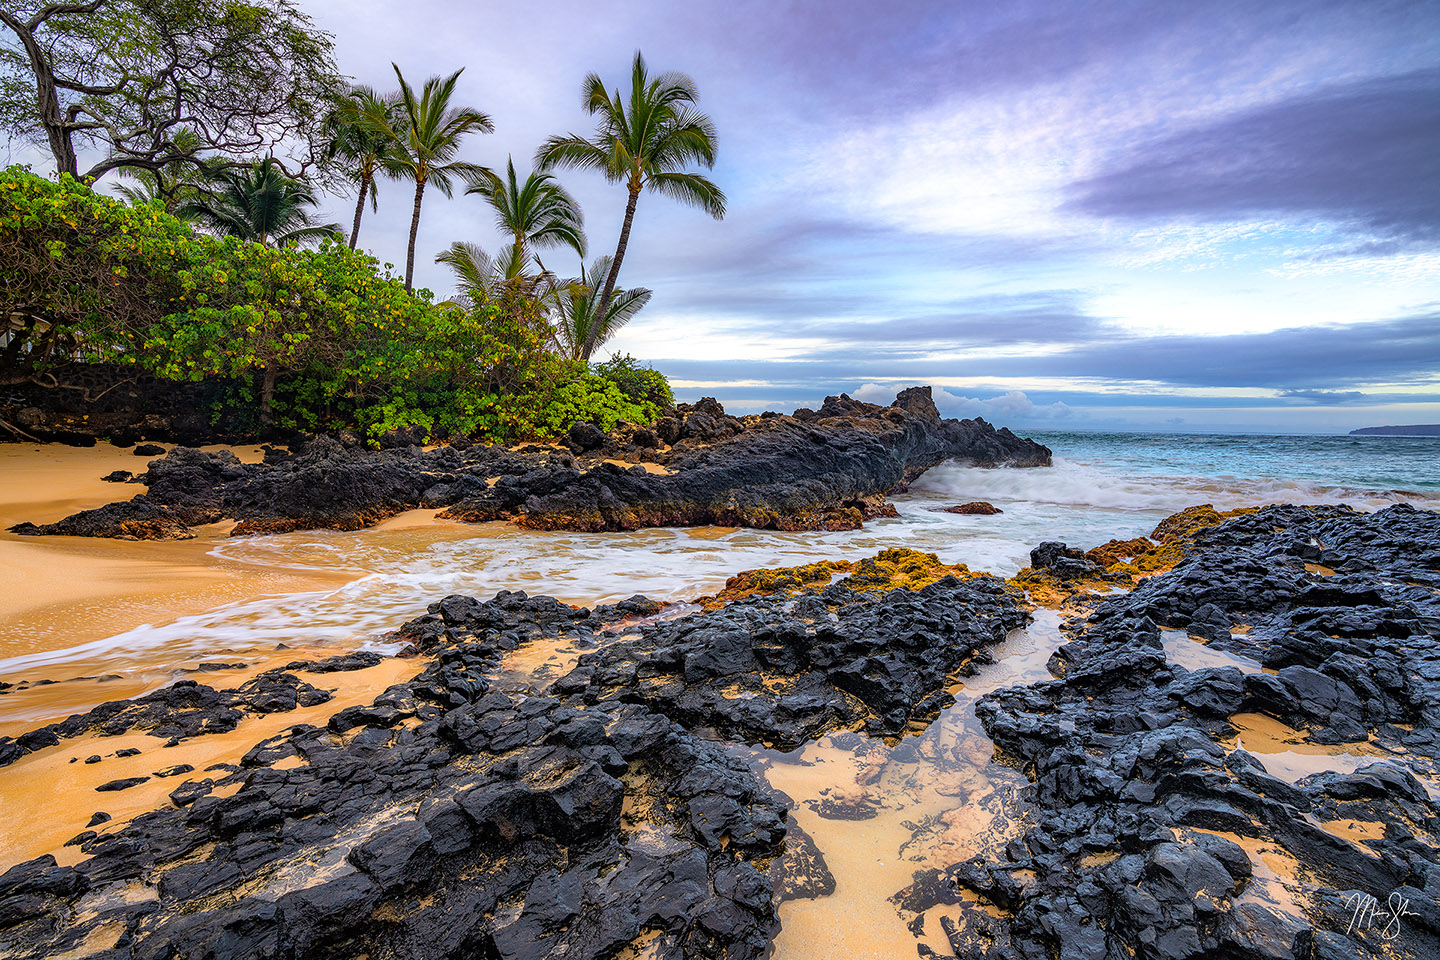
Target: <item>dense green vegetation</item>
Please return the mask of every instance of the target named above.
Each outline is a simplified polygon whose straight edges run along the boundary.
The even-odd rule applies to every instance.
[[[521,174],[511,158],[500,173],[461,155],[476,134],[494,131],[489,115],[459,101],[460,70],[414,85],[393,65],[397,89],[388,93],[351,83],[335,69],[332,40],[289,0],[89,0],[77,4],[18,0],[0,6],[0,126],[17,139],[48,148],[55,161],[55,180],[14,167],[0,174],[0,382],[43,378],[46,370],[77,360],[120,364],[175,380],[210,379],[225,386],[215,415],[257,429],[360,429],[373,440],[395,427],[422,427],[436,438],[461,432],[490,440],[557,436],[575,422],[649,421],[673,402],[665,378],[624,356],[591,369],[590,358],[652,299],[652,290],[617,284],[641,192],[657,192],[722,218],[726,199],[715,183],[690,168],[714,166],[716,135],[688,75],[650,72],[637,51],[625,96],[592,73],[582,87],[583,108],[597,121],[593,136],[553,136],[535,154],[535,169]],[[458,290],[443,303],[412,287],[422,203],[430,190],[479,198],[502,239],[496,248],[457,240],[434,258],[454,272]],[[582,210],[554,174],[560,167],[597,171],[628,190],[623,223],[615,253],[589,262]],[[356,247],[366,204],[376,207],[380,179],[414,185],[402,275]],[[319,212],[325,194],[354,187],[355,208],[347,236]],[[557,249],[579,269],[568,277],[543,262]],[[124,204],[91,189],[108,174]]]
[[[65,175],[53,182],[15,167],[0,172],[0,307],[17,325],[0,363],[11,376],[75,357],[130,365],[172,379],[220,378],[228,385],[227,413],[298,430],[360,428],[372,441],[394,427],[422,426],[434,436],[464,433],[491,440],[555,436],[579,419],[610,427],[616,420],[651,421],[670,402],[663,378],[625,361],[596,373],[547,349],[553,331],[533,300],[485,301],[465,307],[433,303],[427,290],[412,295],[372,257],[331,238],[314,248],[278,247],[202,233],[156,204],[134,207],[98,194]]]

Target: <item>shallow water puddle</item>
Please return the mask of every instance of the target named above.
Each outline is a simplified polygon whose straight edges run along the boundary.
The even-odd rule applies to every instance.
[[[1349,774],[1369,764],[1394,756],[1374,744],[1363,742],[1329,745],[1310,742],[1306,731],[1294,729],[1276,719],[1263,714],[1239,713],[1230,717],[1229,722],[1238,730],[1233,742],[1222,743],[1228,749],[1243,749],[1255,756],[1269,774],[1293,785],[1305,777],[1318,773],[1331,771]]]
[[[1252,875],[1245,888],[1235,900],[1236,904],[1253,903],[1273,912],[1300,918],[1305,916],[1303,908],[1307,901],[1301,866],[1291,853],[1278,844],[1225,831],[1195,827],[1182,829],[1178,832],[1183,840],[1186,834],[1209,834],[1232,841],[1243,849],[1251,861]]]
[[[1212,668],[1235,667],[1247,674],[1272,671],[1266,670],[1258,661],[1240,654],[1218,649],[1205,640],[1182,629],[1162,628],[1160,632],[1167,661],[1171,664],[1193,670]]]
[[[791,817],[813,838],[835,880],[835,893],[821,898],[788,900],[779,907],[781,927],[772,956],[779,959],[912,958],[921,943],[943,956],[951,953],[942,920],[964,932],[966,908],[942,905],[926,911],[920,919],[894,902],[895,895],[911,886],[918,871],[946,867],[973,856],[995,852],[1021,832],[1028,810],[1020,792],[1029,783],[1021,772],[994,760],[994,748],[974,714],[974,705],[979,696],[1004,686],[1049,679],[1045,664],[1061,641],[1059,614],[1039,610],[1031,627],[1015,632],[991,652],[996,660],[959,686],[954,704],[922,733],[891,745],[852,733],[833,734],[790,754],[736,747],[754,763],[773,785],[796,801]],[[995,908],[978,902],[969,906],[994,914]]]

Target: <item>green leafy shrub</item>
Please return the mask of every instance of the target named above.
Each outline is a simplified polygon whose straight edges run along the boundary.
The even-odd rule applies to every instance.
[[[595,371],[599,376],[616,384],[625,395],[636,403],[653,405],[658,411],[674,408],[674,400],[667,379],[656,370],[642,366],[629,354],[614,356],[609,360],[596,366]]]
[[[646,424],[654,421],[661,409],[650,402],[637,402],[625,394],[615,382],[604,377],[586,373],[558,387],[542,407],[537,428],[544,435],[557,436],[567,430],[570,425],[577,422],[590,422],[608,431],[620,420]]]
[[[316,431],[351,427],[374,440],[393,428],[421,425],[434,434],[468,434],[493,441],[557,437],[580,419],[610,428],[617,419],[649,422],[673,402],[663,377],[626,357],[590,374],[584,364],[559,358],[546,349],[549,327],[533,301],[472,307],[432,303],[428,290],[412,295],[372,257],[329,239],[315,249],[277,248],[196,233],[189,225],[153,207],[131,207],[97,194],[66,176],[51,182],[14,167],[0,171],[0,315],[20,316],[21,327],[0,350],[0,377],[18,378],[71,359],[128,364],[166,379],[224,381],[228,391],[214,414],[231,422]]]

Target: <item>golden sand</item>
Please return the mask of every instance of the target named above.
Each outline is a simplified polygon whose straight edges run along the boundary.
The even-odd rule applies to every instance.
[[[200,528],[193,540],[173,542],[127,541],[72,537],[21,537],[6,530],[22,520],[43,523],[144,492],[141,485],[106,483],[98,478],[117,469],[143,472],[149,459],[104,444],[89,449],[54,445],[0,444],[0,531],[0,644],[0,660],[79,645],[153,622],[161,622],[245,598],[340,586],[360,575],[359,571],[271,568],[208,555],[229,531],[229,523]],[[237,456],[252,462],[259,458],[259,448],[237,448]],[[70,675],[105,672],[102,661],[93,670],[77,667]]]
[[[167,749],[164,740],[139,731],[113,737],[86,735],[32,753],[0,770],[0,797],[4,798],[5,817],[0,818],[0,873],[17,863],[51,852],[62,863],[74,863],[83,856],[78,846],[65,847],[65,842],[83,831],[94,812],[105,811],[113,818],[94,830],[111,833],[141,813],[167,806],[169,793],[188,780],[225,778],[226,771],[204,772],[215,763],[235,763],[256,744],[299,724],[323,725],[332,715],[351,705],[370,703],[378,692],[417,673],[424,665],[418,660],[390,658],[371,668],[345,672],[299,675],[306,681],[335,693],[330,702],[273,714],[248,714],[234,731],[193,737]],[[147,775],[151,779],[123,791],[96,792],[94,788],[105,782]],[[194,772],[163,778],[154,773],[181,764],[192,765]],[[117,758],[116,751],[137,748],[139,755]],[[83,762],[96,754],[103,758],[95,764]]]

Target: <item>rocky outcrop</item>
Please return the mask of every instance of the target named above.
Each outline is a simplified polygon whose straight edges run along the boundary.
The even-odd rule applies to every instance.
[[[193,680],[180,680],[157,691],[130,700],[110,701],[91,710],[26,733],[17,738],[0,737],[0,767],[14,762],[29,752],[58,744],[63,740],[91,734],[107,737],[138,730],[167,741],[167,747],[194,736],[233,731],[247,715],[279,713],[330,702],[332,693],[298,677],[296,673],[327,673],[362,669],[376,665],[381,658],[375,653],[360,652],[316,661],[298,661],[262,672],[235,689],[221,690]]]
[[[256,745],[234,766],[159,771],[178,780],[169,806],[117,827],[98,816],[75,841],[85,859],[70,868],[45,855],[0,875],[0,953],[18,957],[51,956],[103,943],[119,957],[614,957],[628,946],[660,958],[752,958],[761,956],[777,927],[777,905],[787,897],[827,895],[835,885],[814,842],[787,823],[788,798],[773,791],[746,761],[692,732],[704,726],[748,741],[795,745],[847,727],[893,736],[937,713],[947,686],[1027,617],[994,578],[944,576],[921,589],[870,590],[881,573],[872,571],[851,587],[844,582],[788,600],[755,596],[717,611],[668,620],[655,616],[662,606],[639,598],[592,611],[504,591],[489,602],[449,596],[391,638],[411,645],[419,676],[331,716],[324,728],[303,725]],[[187,685],[89,713],[22,738],[31,750],[83,732],[203,736],[256,698],[251,683],[234,692]],[[591,652],[549,689],[502,690],[497,683],[505,651],[559,639]],[[284,667],[261,676],[271,686],[301,667],[320,673],[364,665],[353,657]]]
[[[85,858],[71,867],[44,856],[0,874],[0,953],[26,958],[108,950],[113,957],[583,957],[761,957],[785,897],[825,895],[836,887],[816,846],[787,820],[788,800],[711,736],[792,748],[839,729],[892,738],[920,728],[950,701],[944,690],[1025,619],[1014,592],[988,576],[945,571],[935,556],[889,550],[855,566],[820,565],[739,578],[730,604],[670,621],[642,598],[591,611],[506,592],[487,602],[450,596],[399,632],[415,651],[418,676],[361,705],[263,742],[220,773],[169,768],[172,806],[117,827],[98,815],[75,841]],[[1397,506],[1368,516],[1342,508],[1271,507],[1200,526],[1182,516],[1156,535],[1183,541],[1175,568],[1100,599],[1050,660],[1051,680],[983,695],[975,710],[1003,760],[1027,774],[1021,830],[981,856],[920,873],[892,900],[916,916],[942,903],[941,928],[959,957],[1176,960],[1381,957],[1420,960],[1440,951],[1440,814],[1434,794],[1440,757],[1440,515]],[[587,653],[548,689],[499,688],[503,652],[559,638]],[[93,712],[66,731],[160,730],[168,702],[155,698]],[[1332,769],[1297,778],[1272,765],[1265,723],[1312,752],[1334,749]],[[188,732],[197,718],[256,707],[225,692],[183,687],[173,720]],[[1034,569],[1058,581],[1105,572],[1080,552],[1053,541],[1035,548]],[[835,796],[816,805],[822,818],[873,818],[875,805]],[[1234,664],[1191,669],[1176,645],[1201,643]],[[298,692],[291,663],[268,679]],[[316,674],[350,663],[303,665]]]
[[[428,451],[412,445],[372,451],[328,437],[314,438],[290,455],[274,454],[261,464],[243,464],[231,455],[178,448],[149,465],[146,494],[46,525],[20,524],[15,532],[146,539],[185,538],[194,526],[233,518],[237,535],[317,528],[360,529],[412,508],[443,508],[443,517],[470,522],[508,520],[539,529],[610,530],[713,524],[787,530],[852,529],[871,518],[894,512],[884,497],[945,459],[960,459],[984,465],[1048,465],[1049,449],[978,420],[942,420],[929,400],[929,388],[911,388],[888,407],[831,397],[819,411],[797,411],[796,415],[717,420],[724,413],[713,399],[678,411],[673,445],[652,455],[668,474],[609,462],[604,447],[581,457],[555,448],[445,447]]]
[[[400,631],[431,664],[413,681],[393,686],[370,705],[341,711],[324,728],[301,726],[256,746],[212,792],[175,790],[170,807],[141,816],[120,829],[81,838],[82,861],[62,868],[47,854],[0,875],[0,954],[36,958],[106,949],[112,957],[544,957],[609,958],[628,945],[646,945],[659,957],[748,958],[760,956],[775,924],[771,871],[782,852],[786,805],[747,766],[641,705],[612,702],[581,710],[545,696],[511,696],[491,688],[503,651],[560,634],[587,643],[602,628],[654,607],[641,603],[589,611],[503,592],[491,602],[449,597]]]
[[[945,507],[937,508],[942,512],[960,515],[994,515],[1003,513],[1003,510],[986,501],[972,501],[966,503]]]
[[[1368,516],[1342,508],[1273,507],[1190,532],[1185,556],[1175,568],[1103,603],[1050,662],[1054,681],[999,691],[981,700],[976,711],[998,748],[1026,769],[1034,783],[1035,823],[1001,860],[955,863],[937,890],[963,914],[968,938],[953,945],[962,957],[978,937],[993,944],[991,955],[1013,957],[1266,958],[1431,957],[1440,953],[1440,809],[1417,775],[1435,785],[1440,737],[1440,515],[1399,505]],[[1294,728],[1303,742],[1334,745],[1333,769],[1291,782],[1270,769],[1262,735],[1247,727],[1246,715]],[[1185,637],[1236,656],[1236,665],[1187,669],[1167,654],[1166,637]],[[1049,544],[1038,559],[1054,566],[1087,562]]]
[[[831,731],[862,728],[872,736],[899,736],[914,724],[932,721],[953,698],[945,690],[951,680],[990,660],[987,650],[1029,619],[999,581],[987,576],[963,580],[947,576],[919,589],[898,588],[879,593],[867,592],[863,578],[848,578],[820,590],[813,587],[791,600],[752,596],[714,611],[647,628],[639,635],[582,657],[575,671],[557,681],[553,690],[589,707],[614,701],[643,704],[689,728],[706,727],[727,738],[792,750]]]

